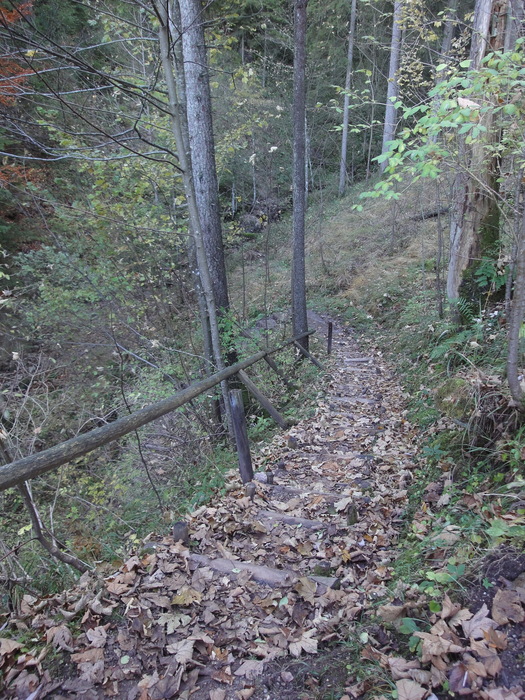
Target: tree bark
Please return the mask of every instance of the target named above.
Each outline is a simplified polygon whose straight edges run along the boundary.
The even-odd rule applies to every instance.
[[[170,17],[168,7],[168,0],[152,0],[160,21],[159,39],[162,67],[167,86],[168,97],[171,115],[171,126],[176,145],[188,209],[189,229],[194,238],[197,264],[208,316],[215,366],[220,371],[224,369],[224,362],[222,356],[216,304],[212,281],[209,268],[195,193],[189,138],[187,115],[184,105],[181,105],[178,95],[171,50]],[[233,431],[229,409],[228,384],[223,380],[221,387],[229,433],[233,440]]]
[[[516,39],[524,34],[525,27],[523,26],[524,20],[524,16],[525,10],[523,0],[509,0],[505,38],[504,47],[504,51],[509,51],[513,49]]]
[[[293,252],[292,275],[292,317],[293,335],[299,335],[308,331],[306,300],[305,259],[305,224],[306,194],[305,190],[306,136],[305,124],[306,108],[306,17],[307,0],[296,0],[294,6],[294,74],[293,97]],[[308,350],[308,336],[299,341],[304,348]]]
[[[509,323],[509,331],[507,361],[507,378],[512,398],[521,410],[525,410],[524,393],[519,378],[521,328],[525,315],[525,206],[519,213],[519,201],[516,216],[521,216],[521,224],[519,228],[519,237],[517,245],[517,258],[515,272],[515,281],[514,292]]]
[[[354,40],[355,33],[356,15],[357,0],[351,0],[351,6],[350,21],[348,37],[347,67],[346,69],[345,90],[343,108],[342,139],[341,146],[341,157],[338,192],[339,196],[343,196],[345,191],[347,178],[347,159],[348,139],[349,117],[349,93],[352,81]]]
[[[464,143],[460,146],[462,162],[454,183],[451,213],[450,236],[450,258],[447,277],[447,298],[453,302],[459,298],[461,286],[466,270],[470,268],[485,254],[491,254],[499,236],[499,211],[494,194],[497,190],[496,158],[486,159],[487,145],[497,138],[492,128],[492,120],[488,114],[484,125],[487,130],[484,138],[469,146]],[[470,55],[470,70],[477,70],[489,47],[489,28],[497,6],[501,12],[500,0],[477,0],[474,14]],[[494,45],[503,46],[504,34],[492,38]],[[504,24],[500,24],[498,31],[504,31]]]
[[[400,65],[401,45],[401,26],[402,4],[401,0],[395,0],[394,5],[393,22],[390,55],[390,57],[387,94],[381,156],[389,151],[388,143],[395,138],[397,110],[394,104],[395,97],[396,99],[399,91],[398,87],[397,74]],[[383,172],[389,162],[385,160],[380,163],[380,171]]]
[[[202,233],[217,308],[220,314],[229,308],[228,288],[224,254],[218,192],[212,112],[207,53],[205,43],[203,11],[201,0],[178,0],[180,9],[182,44],[186,93],[186,107],[194,186]]]

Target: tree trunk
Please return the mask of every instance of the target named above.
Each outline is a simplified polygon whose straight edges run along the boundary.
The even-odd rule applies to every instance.
[[[341,146],[341,156],[338,195],[343,196],[345,191],[347,178],[347,158],[348,138],[349,116],[349,93],[352,81],[353,63],[353,56],[357,0],[352,0],[351,5],[350,21],[348,39],[347,67],[346,69],[345,90],[343,108],[342,139]]]
[[[441,59],[447,61],[448,61],[452,45],[452,41],[454,34],[455,24],[459,0],[451,0],[447,9],[444,29],[441,50]]]
[[[468,147],[464,142],[461,147],[463,163],[461,164],[462,172],[457,174],[453,190],[450,232],[450,258],[447,279],[447,297],[453,302],[459,298],[461,286],[467,270],[472,268],[481,257],[492,254],[499,237],[499,211],[494,194],[497,190],[497,163],[495,158],[490,160],[485,157],[487,145],[498,136],[492,130],[492,120],[487,116],[485,137]],[[474,14],[470,55],[470,70],[477,70],[489,47],[489,28],[496,9],[501,14],[501,0],[477,0]],[[503,45],[504,33],[495,35],[492,39],[495,48]],[[499,33],[504,31],[504,23],[500,22],[497,28]]]
[[[184,107],[180,105],[172,60],[168,0],[153,0],[154,6],[160,21],[159,39],[162,67],[167,86],[172,131],[175,139],[186,199],[188,207],[189,228],[195,242],[195,249],[200,280],[208,314],[215,366],[220,371],[224,368],[213,285],[208,265],[194,187],[187,120],[187,114]],[[221,387],[230,435],[233,437],[229,408],[228,388],[225,380]]]
[[[523,0],[509,0],[505,38],[504,47],[504,51],[508,51],[512,50],[517,39],[518,38],[523,35],[525,27],[523,26],[525,9],[524,7]]]
[[[305,180],[306,146],[306,132],[305,128],[306,102],[305,74],[306,68],[306,16],[307,0],[296,0],[294,7],[294,83],[293,90],[294,94],[293,105],[293,253],[292,276],[292,316],[293,334],[298,335],[307,332],[306,285],[305,276],[305,215],[306,203]],[[308,336],[299,341],[304,348],[308,350]]]
[[[186,106],[194,186],[202,233],[217,308],[220,313],[229,308],[229,303],[218,193],[218,185],[215,158],[215,150],[208,65],[203,23],[203,11],[201,0],[178,0],[180,9],[182,44],[186,93]]]
[[[521,218],[519,229],[517,247],[517,256],[515,272],[515,281],[511,312],[509,322],[509,330],[507,364],[507,378],[513,401],[523,410],[525,409],[524,400],[524,393],[519,379],[520,369],[520,348],[521,330],[525,314],[525,206],[520,209],[518,200],[516,208],[516,216]]]
[[[386,104],[382,148],[381,156],[389,151],[388,143],[395,138],[397,109],[394,104],[395,99],[398,95],[398,91],[397,72],[399,68],[401,51],[401,26],[402,4],[401,0],[395,0],[394,5],[393,21],[389,69],[388,84]],[[383,172],[389,162],[385,160],[380,163],[380,171]]]

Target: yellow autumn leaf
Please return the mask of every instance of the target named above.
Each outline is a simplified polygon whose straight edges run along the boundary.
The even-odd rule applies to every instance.
[[[202,593],[193,589],[189,587],[185,586],[179,592],[171,601],[172,605],[190,605],[195,602],[199,603],[202,598]]]

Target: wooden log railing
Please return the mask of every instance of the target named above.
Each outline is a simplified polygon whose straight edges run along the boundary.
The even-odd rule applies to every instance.
[[[168,398],[145,407],[131,414],[102,427],[93,430],[35,454],[30,455],[0,467],[0,491],[4,490],[57,468],[102,446],[108,444],[182,406],[222,382],[270,355],[275,353],[296,342],[307,335],[311,335],[314,331],[310,331],[269,350],[263,350],[174,394]]]

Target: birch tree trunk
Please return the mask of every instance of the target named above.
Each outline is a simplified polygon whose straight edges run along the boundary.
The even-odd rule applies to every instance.
[[[487,148],[497,137],[492,126],[492,120],[488,115],[484,124],[486,128],[485,137],[468,146],[463,142],[460,147],[461,169],[456,176],[453,189],[450,232],[450,258],[447,277],[447,296],[452,303],[460,297],[460,290],[466,271],[470,268],[485,254],[491,254],[499,236],[499,212],[495,196],[497,189],[496,159],[487,157]],[[477,70],[489,48],[502,48],[504,40],[504,23],[499,23],[498,32],[493,38],[494,44],[489,47],[489,30],[494,11],[497,5],[499,15],[503,17],[501,0],[477,0],[474,13],[470,54],[470,70]]]
[[[400,64],[401,46],[401,27],[402,5],[401,0],[395,0],[394,5],[393,21],[389,68],[388,83],[384,126],[381,156],[389,151],[387,144],[395,138],[397,110],[394,104],[395,99],[398,95],[398,88],[397,73]],[[383,172],[389,162],[385,160],[380,163],[380,171]]]
[[[343,196],[345,191],[347,178],[347,161],[348,139],[349,117],[349,93],[352,82],[354,40],[355,34],[356,14],[357,0],[351,0],[350,25],[349,24],[348,42],[347,63],[345,83],[345,90],[343,108],[342,137],[339,182],[338,192],[339,196]]]
[[[305,186],[306,142],[306,92],[305,83],[306,61],[306,16],[307,0],[295,0],[294,9],[294,74],[293,97],[293,252],[292,275],[292,317],[293,335],[297,336],[307,332],[308,328],[307,323],[305,268],[305,220],[306,198]],[[308,350],[308,336],[299,341],[304,349]]]
[[[202,233],[215,299],[216,307],[220,313],[229,309],[229,303],[218,193],[218,184],[215,159],[215,150],[207,52],[205,43],[203,11],[201,0],[178,0],[180,10],[182,47],[186,93],[186,107],[194,186]]]

